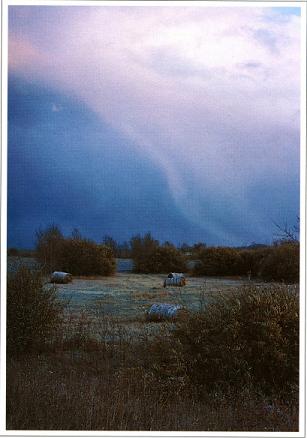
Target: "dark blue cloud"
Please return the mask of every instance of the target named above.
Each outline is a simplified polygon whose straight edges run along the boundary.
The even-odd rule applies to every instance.
[[[246,196],[241,207],[231,196],[196,187],[192,180],[188,191],[196,198],[190,200],[198,205],[199,217],[196,221],[188,205],[180,210],[173,199],[167,183],[167,175],[136,149],[132,143],[105,124],[83,103],[40,84],[26,82],[15,76],[9,80],[8,205],[8,246],[29,247],[33,246],[35,230],[53,223],[58,224],[66,235],[76,226],[85,235],[98,241],[107,233],[119,241],[128,240],[132,235],[149,231],[160,240],[169,240],[176,243],[202,241],[212,244],[243,245],[253,241],[270,242],[274,232],[273,222],[295,221],[299,203],[299,172],[285,173],[279,178],[264,173],[262,181],[252,182],[245,188]]]
[[[158,238],[179,241],[203,240],[211,244],[239,245],[253,241],[270,241],[274,231],[273,221],[293,223],[299,210],[299,29],[298,8],[226,8],[221,12],[220,8],[126,8],[43,7],[9,6],[10,71],[19,77],[10,79],[9,162],[9,244],[30,246],[35,228],[55,222],[61,225],[65,233],[78,226],[84,234],[99,240],[105,232],[122,241],[137,232],[152,231]]]
[[[178,241],[206,238],[200,230],[190,225],[177,210],[170,195],[165,177],[149,160],[138,155],[132,144],[104,124],[81,102],[55,92],[41,85],[27,83],[15,77],[9,81],[8,204],[8,246],[28,247],[33,245],[33,237],[37,228],[53,223],[60,225],[65,233],[69,233],[73,227],[78,227],[86,236],[99,240],[105,234],[110,234],[119,240],[129,239],[135,233],[143,233],[149,230],[160,239]]]

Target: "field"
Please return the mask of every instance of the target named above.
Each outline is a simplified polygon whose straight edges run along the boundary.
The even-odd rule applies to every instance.
[[[58,297],[65,303],[64,322],[51,340],[36,349],[27,351],[21,356],[7,356],[7,430],[86,430],[249,431],[298,431],[297,370],[297,302],[295,298],[295,286],[271,284],[273,297],[276,290],[279,298],[268,307],[267,300],[254,302],[252,314],[243,314],[236,321],[242,328],[237,331],[233,322],[231,306],[221,317],[217,312],[211,320],[210,312],[206,312],[206,304],[214,297],[237,294],[240,287],[248,283],[251,287],[250,298],[264,287],[263,283],[238,278],[188,277],[185,287],[163,287],[164,274],[136,274],[127,270],[132,264],[118,259],[118,272],[111,277],[74,277],[72,283],[57,285]],[[189,318],[171,322],[148,322],[146,312],[153,303],[179,304],[196,317],[190,325]],[[250,369],[257,363],[254,373],[256,377],[242,374],[238,381],[234,374],[245,370],[245,355],[241,356],[241,346],[246,352],[246,327],[252,329],[252,342],[254,354],[250,359]],[[8,269],[13,273],[22,263],[34,270],[38,268],[33,259],[9,258]],[[277,381],[276,372],[288,376],[269,390],[256,373],[259,366],[271,385],[270,375],[274,376],[273,383]],[[219,329],[211,331],[211,336],[198,337],[203,331],[202,316],[207,315],[206,321]],[[261,334],[259,342],[255,342],[261,328],[258,321],[263,315],[267,332]],[[205,355],[190,355],[190,346],[199,352],[201,348],[207,348]],[[287,328],[285,339],[279,331],[285,324]],[[254,310],[261,301],[263,306],[259,314]],[[179,328],[188,336],[178,337]],[[51,285],[46,277],[45,287]],[[241,304],[247,303],[241,295]],[[206,372],[205,382],[201,381]],[[285,354],[288,361],[282,360]],[[272,315],[272,325],[269,320]]]
[[[111,277],[75,278],[71,284],[57,285],[60,297],[69,302],[68,307],[70,314],[76,316],[82,314],[91,320],[92,327],[96,327],[99,336],[99,320],[109,318],[118,326],[122,326],[133,336],[154,333],[159,329],[159,324],[146,322],[145,313],[153,303],[162,303],[179,304],[189,311],[197,311],[201,309],[212,295],[222,292],[227,293],[245,282],[241,280],[235,280],[215,278],[195,277],[188,277],[186,287],[162,287],[165,275],[151,274],[136,274],[129,272],[117,273]]]
[[[125,325],[126,329],[135,333],[145,330],[155,330],[156,324],[146,323],[145,313],[153,303],[162,303],[179,304],[189,311],[199,311],[211,296],[222,292],[226,293],[246,283],[246,279],[232,279],[205,277],[196,277],[188,276],[186,287],[163,287],[163,281],[166,275],[160,274],[135,274],[131,272],[132,264],[129,259],[117,259],[117,273],[110,277],[74,277],[73,282],[68,284],[58,284],[57,287],[60,297],[68,303],[67,310],[72,316],[83,314],[93,322],[101,317],[109,317],[118,324]],[[34,269],[38,268],[34,259],[28,258],[9,257],[8,264],[8,270],[12,272],[22,264]]]

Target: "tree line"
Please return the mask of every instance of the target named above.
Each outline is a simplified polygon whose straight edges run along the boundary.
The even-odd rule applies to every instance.
[[[57,225],[52,225],[36,232],[35,256],[45,272],[51,272],[57,270],[69,272],[73,275],[112,275],[116,270],[116,258],[131,258],[133,262],[133,268],[135,273],[153,273],[188,272],[194,275],[215,276],[246,276],[252,279],[261,279],[267,281],[281,281],[291,283],[299,282],[299,242],[298,235],[290,228],[280,229],[279,237],[270,245],[253,244],[248,247],[237,248],[208,246],[201,241],[193,245],[183,244],[177,246],[167,241],[163,243],[153,237],[149,232],[143,235],[138,234],[132,237],[129,242],[119,243],[109,235],[104,236],[99,243],[85,237],[75,228],[70,235],[65,237]],[[19,255],[11,251],[10,255]]]

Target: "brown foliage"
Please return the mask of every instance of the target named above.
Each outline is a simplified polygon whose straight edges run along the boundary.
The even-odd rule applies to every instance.
[[[157,240],[153,239],[149,232],[144,237],[138,236],[131,239],[132,256],[134,263],[134,271],[140,273],[157,273],[180,272],[184,272],[186,269],[186,263],[184,255],[173,245],[168,242],[161,246]]]
[[[94,241],[82,237],[78,230],[74,230],[71,237],[65,238],[57,226],[53,225],[45,230],[41,230],[37,232],[36,256],[38,260],[42,265],[45,271],[50,272],[55,270],[68,272],[74,275],[110,275],[114,273],[116,265],[112,250],[108,246],[96,244]]]
[[[25,267],[21,267],[16,274],[8,276],[7,295],[7,351],[9,355],[14,355],[26,352],[44,349],[52,341],[53,337],[60,327],[62,319],[62,311],[65,303],[59,301],[56,288],[44,286],[42,278],[39,273],[32,272]]]
[[[226,387],[230,385],[237,388],[251,384],[270,396],[273,392],[282,393],[287,393],[298,386],[299,354],[299,301],[297,288],[280,285],[263,287],[247,286],[235,292],[215,296],[207,307],[201,312],[193,315],[183,323],[179,323],[175,332],[175,337],[181,342],[179,351],[188,371],[189,378],[201,389],[209,390],[219,387]]]

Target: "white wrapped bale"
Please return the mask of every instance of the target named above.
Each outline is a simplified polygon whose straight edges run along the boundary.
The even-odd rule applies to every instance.
[[[50,280],[50,282],[55,283],[66,284],[72,281],[72,275],[69,273],[57,271],[56,271],[52,273]]]
[[[177,286],[182,287],[180,286],[185,286],[186,282],[186,281],[185,277],[183,273],[169,273],[167,277],[164,281],[163,287],[170,286]]]
[[[184,308],[180,305],[161,303],[154,303],[146,313],[147,315],[147,320],[154,321],[170,320],[174,319],[178,316],[178,312]]]

